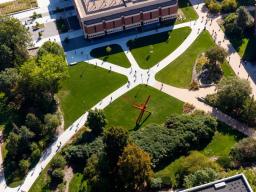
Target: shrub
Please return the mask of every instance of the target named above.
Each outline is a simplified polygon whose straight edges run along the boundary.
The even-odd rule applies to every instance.
[[[190,113],[194,111],[195,107],[194,105],[188,103],[184,103],[183,108],[183,113]]]
[[[242,140],[237,143],[231,151],[230,155],[234,160],[239,162],[240,163],[252,163],[256,161],[256,139],[250,137]]]
[[[151,155],[153,166],[156,167],[160,166],[178,157],[182,154],[186,153],[190,150],[195,149],[202,146],[210,141],[217,127],[217,123],[215,119],[209,116],[205,115],[192,116],[190,115],[180,115],[178,116],[172,116],[165,122],[165,126],[163,126],[152,124],[138,130],[138,131],[131,133],[131,139],[139,146]]]
[[[78,164],[83,165],[92,154],[98,154],[102,151],[104,147],[103,142],[101,137],[98,137],[100,138],[96,138],[93,142],[87,144],[71,145],[64,150],[64,155],[67,161],[70,163]]]
[[[190,83],[189,88],[189,90],[198,90],[199,89],[199,85],[197,81],[195,80],[194,80]]]
[[[51,182],[55,184],[56,185],[60,184],[63,180],[64,174],[63,170],[59,168],[54,170],[53,170],[51,174]]]
[[[218,179],[219,177],[218,173],[216,173],[216,171],[210,168],[206,168],[204,169],[195,171],[195,172],[190,174],[186,176],[185,175],[184,182],[184,186],[187,188],[189,188],[204,184],[211,182]]]

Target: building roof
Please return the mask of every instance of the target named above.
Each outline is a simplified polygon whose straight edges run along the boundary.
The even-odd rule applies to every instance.
[[[237,175],[219,180],[206,184],[192,188],[180,191],[181,192],[253,192],[246,178],[243,174],[238,174],[240,175]]]
[[[169,6],[171,5],[175,5],[177,2],[177,0],[74,0],[75,5],[78,11],[78,13],[81,19],[88,25],[99,22],[103,20],[110,20],[124,16],[125,16],[147,11],[161,7]]]

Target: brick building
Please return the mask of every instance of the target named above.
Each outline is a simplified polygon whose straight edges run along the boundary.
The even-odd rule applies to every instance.
[[[89,39],[102,36],[113,33],[150,24],[157,23],[176,18],[177,10],[178,9],[177,0],[73,0],[81,27],[84,31],[85,37]]]

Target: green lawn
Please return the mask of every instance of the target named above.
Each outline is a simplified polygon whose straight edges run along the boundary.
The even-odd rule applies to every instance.
[[[187,50],[175,60],[171,63],[165,68],[158,73],[156,75],[156,79],[164,83],[172,85],[177,87],[184,88],[188,88],[191,81],[192,76],[192,72],[193,66],[199,54],[206,51],[207,50],[215,45],[210,35],[207,31],[203,31],[199,36]]]
[[[230,152],[232,147],[240,140],[245,136],[241,134],[241,133],[233,129],[227,125],[223,123],[219,122],[218,131],[217,130],[212,140],[208,145],[208,146],[203,149],[202,153],[209,157],[226,157],[228,156]]]
[[[236,74],[235,73],[227,61],[225,61],[221,66],[222,69],[224,74],[223,73],[224,77],[226,77],[235,76]]]
[[[176,24],[184,22],[188,22],[189,21],[198,19],[198,16],[196,12],[189,1],[190,0],[180,0],[178,1],[179,7],[179,9],[183,14],[185,18],[186,19],[184,19],[180,21],[176,21],[175,25]]]
[[[86,187],[86,182],[87,181],[83,180],[83,174],[81,173],[75,173],[73,177],[69,184],[69,190],[67,191],[72,192],[79,192],[82,190],[80,189],[84,187],[82,186]]]
[[[98,102],[106,96],[111,93],[124,84],[127,80],[127,78],[123,76],[95,66],[84,63],[80,63],[70,67],[69,70],[70,74],[70,78],[63,83],[61,89],[58,94],[60,100],[61,108],[64,114],[65,128],[66,128],[87,110],[94,106]]]
[[[90,53],[92,57],[100,59],[104,61],[110,62],[110,63],[118,65],[123,67],[128,68],[130,67],[130,63],[126,56],[125,55],[122,48],[118,45],[117,44],[113,44],[108,46],[111,47],[111,52],[109,53],[107,53],[106,48],[107,46],[96,48],[91,51],[91,53]]]
[[[129,130],[133,130],[135,128],[136,120],[140,112],[140,111],[132,106],[136,103],[139,104],[144,103],[148,96],[151,96],[150,100],[148,104],[148,109],[151,113],[150,117],[143,122],[143,126],[150,123],[163,123],[169,115],[174,113],[181,114],[183,107],[183,102],[176,99],[151,87],[143,85],[139,85],[115,101],[109,106],[105,110],[106,117],[108,121],[110,126],[120,126],[125,128]],[[147,112],[145,116],[147,116]]]
[[[190,33],[191,31],[192,30],[188,27],[183,27],[185,28],[181,28],[167,32],[159,33],[152,35],[143,37],[133,40],[129,41],[127,44],[136,60],[137,61],[141,68],[146,69],[151,67],[155,65],[175,50],[186,38]]]

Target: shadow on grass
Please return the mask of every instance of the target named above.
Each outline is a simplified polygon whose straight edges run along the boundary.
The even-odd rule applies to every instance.
[[[220,121],[218,121],[217,131],[225,135],[234,135],[236,140],[238,141],[244,138],[245,136],[244,134],[236,130],[235,130],[226,124]]]
[[[232,36],[228,36],[228,37],[234,48],[237,52],[240,52],[241,47],[242,49],[244,39],[248,39],[248,42],[245,48],[243,55],[241,55],[241,57],[243,60],[254,61],[256,60],[256,56],[255,52],[256,48],[256,38],[252,31],[247,31],[249,32],[246,32],[243,38],[236,38],[238,37],[234,35]]]
[[[143,47],[151,45],[158,44],[164,42],[168,43],[168,39],[172,32],[172,30],[170,31],[168,31],[155,34],[143,37],[138,38],[133,40],[131,40],[127,42],[127,47],[128,45],[129,49],[135,49],[141,47]]]
[[[93,49],[90,53],[91,56],[95,58],[103,58],[104,61],[108,60],[109,56],[122,52],[123,52],[123,50],[120,46],[116,44],[111,44],[113,45],[109,45]],[[108,54],[107,49],[107,47],[110,47],[111,49],[111,50]]]

